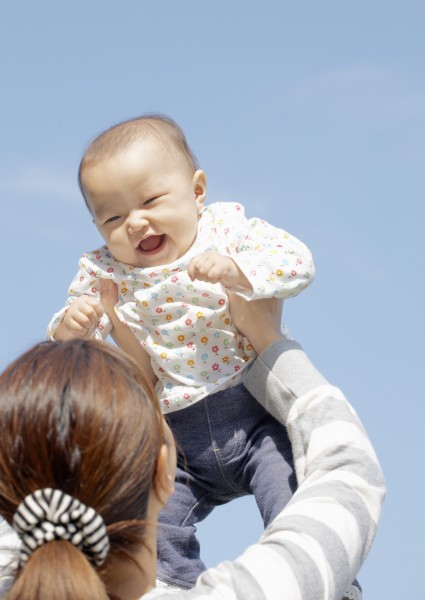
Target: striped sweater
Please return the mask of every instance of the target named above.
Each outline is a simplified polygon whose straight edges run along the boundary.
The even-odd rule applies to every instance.
[[[298,489],[291,500],[264,533],[258,543],[251,546],[235,561],[225,562],[201,575],[194,589],[173,593],[173,600],[337,600],[361,597],[350,584],[354,579],[366,557],[375,535],[385,494],[385,481],[374,450],[358,417],[339,389],[329,384],[314,367],[296,342],[284,341],[269,347],[257,358],[245,380],[246,387],[271,414],[286,426],[292,443]],[[143,600],[167,598],[171,591],[156,589],[143,596]]]

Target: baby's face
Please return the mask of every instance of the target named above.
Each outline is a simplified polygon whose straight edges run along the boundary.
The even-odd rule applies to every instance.
[[[85,196],[98,230],[115,258],[124,263],[137,267],[152,267],[172,263],[183,255],[193,243],[197,232],[198,212],[204,204],[206,192],[206,182],[204,173],[198,170],[193,176],[184,163],[170,150],[154,139],[140,140],[104,163],[83,169],[81,181]]]

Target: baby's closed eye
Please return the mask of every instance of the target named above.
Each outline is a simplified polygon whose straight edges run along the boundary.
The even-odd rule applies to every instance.
[[[158,197],[158,196],[154,197],[153,197],[149,199],[144,202],[143,201],[143,206],[149,205],[150,204],[159,198]]]
[[[104,224],[110,223],[120,218],[120,216],[118,215],[114,215],[114,216],[107,218],[104,222]]]

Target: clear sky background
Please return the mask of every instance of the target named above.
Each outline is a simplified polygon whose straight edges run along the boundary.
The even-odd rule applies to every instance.
[[[421,372],[425,370],[424,333],[424,237],[425,79],[425,3],[421,0],[318,0],[291,2],[284,0],[151,0],[21,1],[3,2],[0,11],[0,169],[2,285],[0,320],[0,368],[44,335],[50,316],[62,306],[80,254],[99,245],[99,238],[82,202],[75,179],[82,151],[93,136],[116,122],[150,111],[168,113],[181,124],[209,180],[208,202],[224,200],[243,202],[249,216],[260,216],[307,242],[315,258],[317,276],[312,288],[285,304],[285,321],[324,375],[343,389],[365,424],[387,477],[388,494],[378,536],[360,575],[366,599],[424,598],[424,403],[419,391]],[[237,555],[261,534],[261,522],[252,499],[243,499],[217,511],[200,528],[204,560],[210,565]]]

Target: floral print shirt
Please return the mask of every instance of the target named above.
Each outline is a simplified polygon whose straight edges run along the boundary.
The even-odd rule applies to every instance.
[[[73,300],[83,294],[99,296],[99,279],[108,278],[115,282],[119,289],[119,300],[115,310],[121,321],[129,326],[151,357],[152,366],[158,378],[156,391],[164,413],[184,408],[210,394],[235,384],[240,380],[242,372],[254,359],[256,354],[249,342],[234,326],[230,315],[226,290],[219,284],[190,280],[187,269],[191,259],[209,250],[215,250],[232,258],[250,281],[253,291],[234,290],[249,299],[272,297],[287,298],[297,294],[310,284],[314,276],[314,267],[310,251],[303,243],[286,232],[258,218],[247,219],[242,205],[235,203],[216,203],[204,207],[199,221],[197,237],[189,250],[174,263],[150,268],[136,268],[115,260],[107,246],[84,254],[79,261],[79,271],[70,286],[66,306],[54,316],[49,326],[49,333],[52,338],[64,312]],[[104,340],[112,328],[105,314],[100,320],[93,335]]]

